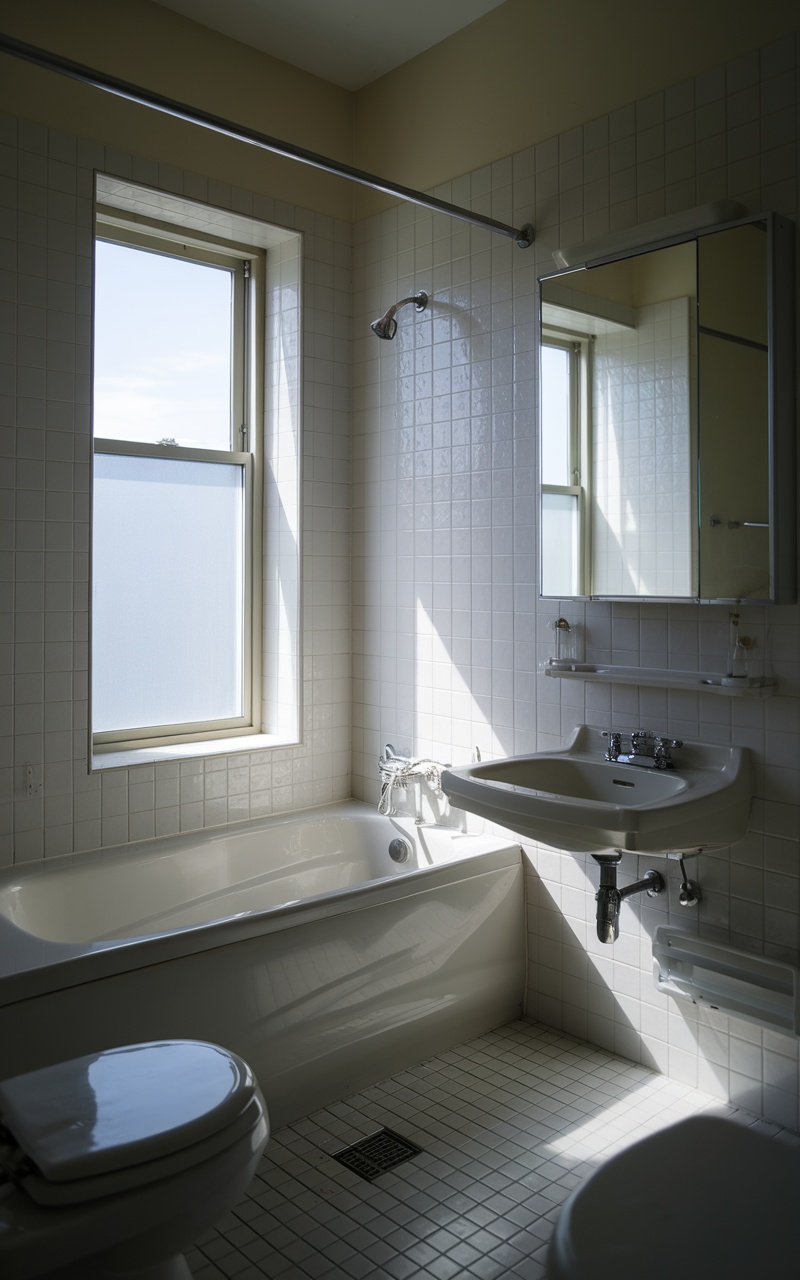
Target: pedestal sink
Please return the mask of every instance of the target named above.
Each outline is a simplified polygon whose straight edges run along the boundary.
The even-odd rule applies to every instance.
[[[685,741],[674,753],[674,768],[662,769],[605,760],[606,738],[596,729],[580,725],[565,748],[444,770],[441,785],[453,805],[508,828],[524,836],[566,851],[595,853],[611,849],[641,853],[665,854],[731,844],[747,831],[752,794],[752,767],[748,749]]]

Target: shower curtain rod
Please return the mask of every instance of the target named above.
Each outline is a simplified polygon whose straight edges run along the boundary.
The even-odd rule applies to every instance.
[[[404,200],[447,215],[513,239],[520,248],[528,248],[534,241],[534,230],[531,224],[516,228],[461,207],[381,178],[350,166],[180,102],[0,33],[0,51],[136,103],[291,159]]]

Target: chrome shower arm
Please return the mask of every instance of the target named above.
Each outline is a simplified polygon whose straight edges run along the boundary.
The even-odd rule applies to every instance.
[[[400,308],[408,304],[414,303],[417,312],[422,312],[426,308],[428,301],[428,295],[423,291],[418,292],[399,301],[389,308],[384,319],[392,318]]]

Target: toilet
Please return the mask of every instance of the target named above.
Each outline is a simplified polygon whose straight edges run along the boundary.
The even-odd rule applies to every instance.
[[[797,1208],[800,1185],[800,1149],[728,1120],[698,1115],[645,1138],[605,1162],[565,1202],[550,1245],[547,1261],[548,1280],[674,1280],[681,1276],[705,1280],[750,1280],[755,1276],[784,1280],[800,1275],[800,1217]]]
[[[49,1066],[0,1082],[0,1274],[4,1280],[103,1280],[118,1275],[129,1280],[190,1280],[190,1272],[181,1252],[236,1202],[252,1179],[269,1134],[266,1106],[250,1069],[238,1056],[214,1045],[196,1041],[172,1040],[124,1046]]]

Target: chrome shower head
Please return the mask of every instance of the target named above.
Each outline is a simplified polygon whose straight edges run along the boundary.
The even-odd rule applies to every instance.
[[[396,334],[397,326],[397,322],[391,313],[394,309],[393,307],[390,312],[382,318],[375,321],[370,326],[373,332],[380,338],[386,340],[392,340]]]
[[[418,313],[425,310],[429,299],[427,293],[420,291],[414,295],[403,299],[389,308],[383,317],[373,322],[370,327],[379,338],[386,340],[394,339],[397,329],[397,322],[394,315],[400,307],[413,302]]]

